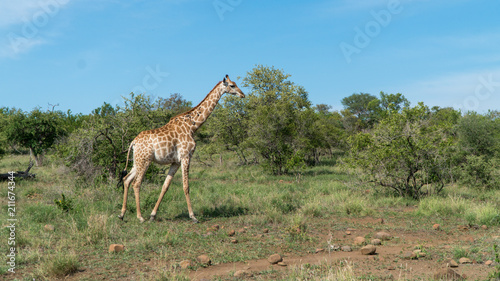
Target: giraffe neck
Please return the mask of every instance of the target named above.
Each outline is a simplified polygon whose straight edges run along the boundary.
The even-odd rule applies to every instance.
[[[221,86],[222,82],[219,82],[209,93],[200,104],[195,107],[189,111],[181,115],[188,123],[193,133],[206,121],[215,108],[223,94],[223,87]]]

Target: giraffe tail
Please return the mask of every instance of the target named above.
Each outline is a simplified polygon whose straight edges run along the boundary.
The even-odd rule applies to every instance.
[[[124,188],[124,179],[127,174],[127,170],[129,159],[131,149],[134,143],[135,142],[131,142],[128,149],[127,156],[126,165],[123,171],[120,172],[119,180],[117,184],[117,188],[121,187]]]

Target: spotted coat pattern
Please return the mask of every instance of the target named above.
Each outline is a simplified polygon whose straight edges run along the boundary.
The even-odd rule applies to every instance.
[[[140,206],[140,186],[144,176],[150,164],[153,162],[163,165],[171,165],[170,169],[164,183],[159,197],[149,219],[154,220],[160,204],[177,170],[181,167],[182,171],[183,188],[187,203],[190,218],[195,222],[197,222],[192,209],[189,194],[189,185],[188,180],[190,160],[195,150],[196,146],[194,138],[194,134],[199,127],[204,123],[212,112],[224,93],[232,94],[244,98],[245,96],[235,83],[226,75],[225,78],[214,87],[200,104],[187,112],[178,115],[172,118],[167,124],[162,127],[141,132],[130,144],[127,157],[127,166],[131,150],[133,150],[133,166],[130,172],[123,178],[124,186],[124,193],[123,206],[119,218],[123,219],[126,209],[128,189],[131,183],[133,184],[137,210],[137,217],[142,223],[144,220],[141,215]]]

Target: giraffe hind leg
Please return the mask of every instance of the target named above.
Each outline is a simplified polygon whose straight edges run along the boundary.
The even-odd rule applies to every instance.
[[[123,220],[126,210],[127,199],[129,186],[130,186],[131,182],[135,179],[137,171],[135,167],[133,167],[131,171],[124,177],[123,176],[124,190],[124,196],[123,203],[121,211],[121,213],[118,217],[122,220]]]
[[[169,171],[162,188],[160,195],[156,204],[150,216],[150,222],[155,220],[156,214],[160,204],[165,194],[168,190],[173,177],[177,171],[180,166],[178,163],[173,163],[175,164],[172,164]]]

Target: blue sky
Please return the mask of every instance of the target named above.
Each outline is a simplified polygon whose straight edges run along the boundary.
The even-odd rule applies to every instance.
[[[175,92],[196,104],[228,73],[233,80],[244,76],[258,64],[277,67],[290,74],[292,81],[305,87],[313,104],[330,104],[334,110],[342,109],[341,99],[354,93],[403,93],[414,105],[421,100],[428,105],[484,112],[489,109],[500,109],[500,2],[480,0],[411,0],[262,1],[258,0],[133,0],[129,1],[107,0],[0,0],[0,106],[14,107],[29,111],[38,106],[44,109],[59,103],[56,109],[87,114],[104,103],[119,104],[131,91],[144,92],[154,97],[166,97]]]

